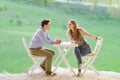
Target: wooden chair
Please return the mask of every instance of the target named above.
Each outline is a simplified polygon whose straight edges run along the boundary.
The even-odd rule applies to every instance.
[[[29,69],[28,73],[31,73],[29,74],[33,73],[34,70],[38,68],[44,72],[44,70],[40,67],[40,63],[41,65],[46,58],[46,57],[35,56],[31,54],[31,53],[27,45],[27,43],[24,37],[23,37],[22,41],[26,51],[27,51],[29,57],[32,59],[33,63],[32,67]]]
[[[93,66],[93,64],[98,55],[101,48],[103,42],[103,38],[101,37],[97,37],[99,38],[96,42],[96,44],[94,50],[93,49],[93,54],[96,54],[93,56],[84,56],[83,59],[85,62],[81,68],[82,70],[81,75],[82,75],[87,71],[85,70],[90,69],[93,70],[98,76],[99,74],[99,73]],[[83,70],[83,68],[84,68],[84,69]]]

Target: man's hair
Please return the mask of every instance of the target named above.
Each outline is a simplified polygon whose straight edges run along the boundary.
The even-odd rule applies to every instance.
[[[43,28],[45,24],[46,25],[51,21],[49,19],[45,19],[41,21],[41,25]]]

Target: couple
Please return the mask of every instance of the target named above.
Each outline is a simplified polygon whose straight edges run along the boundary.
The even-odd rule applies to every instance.
[[[61,42],[61,40],[57,39],[59,40],[54,40],[49,37],[48,34],[47,30],[49,30],[50,26],[50,20],[46,19],[44,20],[42,20],[41,23],[41,27],[37,30],[32,38],[32,39],[29,46],[30,52],[33,54],[31,55],[40,56],[45,56],[46,58],[45,60],[40,66],[45,72],[47,75],[56,75],[56,73],[52,73],[51,68],[52,64],[52,60],[54,53],[54,51],[42,48],[44,45],[49,44],[60,44]],[[78,75],[79,75],[81,71],[80,67],[82,66],[82,61],[81,57],[87,55],[94,55],[91,53],[91,49],[89,45],[85,39],[84,38],[85,35],[89,36],[89,37],[94,39],[97,40],[97,37],[90,34],[83,29],[82,28],[78,28],[78,26],[75,20],[71,20],[70,22],[69,20],[68,27],[68,33],[70,40],[74,41],[77,45],[78,43],[78,47],[75,47],[75,53],[78,63]]]

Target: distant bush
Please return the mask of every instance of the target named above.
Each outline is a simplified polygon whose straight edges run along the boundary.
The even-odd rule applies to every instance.
[[[13,23],[13,19],[10,19],[9,22],[12,23]]]
[[[32,2],[35,4],[42,6],[49,6],[53,4],[54,2],[54,0],[33,0]]]
[[[9,19],[9,21],[12,25],[13,24],[20,26],[23,24],[23,20],[19,14],[15,14],[15,16]]]
[[[109,14],[111,18],[118,19],[120,19],[120,8],[110,7],[108,9],[108,14]]]
[[[71,15],[75,14],[73,15],[84,14],[82,15],[89,13],[90,9],[89,10],[89,6],[85,6],[81,4],[78,5],[78,4],[64,3],[55,2],[54,7],[62,9],[62,11],[63,11],[68,14],[73,14]]]
[[[18,19],[20,20],[17,20],[17,24],[18,26],[22,25],[22,20]]]
[[[109,16],[107,12],[107,9],[109,8],[102,6],[96,6],[92,5],[94,6],[90,6],[90,10],[91,10],[95,18],[98,17],[96,18],[102,19],[109,18]]]
[[[7,10],[7,6],[1,6],[0,4],[0,11]]]
[[[55,0],[12,0],[10,1],[14,1],[18,3],[25,3],[34,5],[41,6],[49,6],[53,4]]]
[[[58,8],[62,9],[65,13],[75,15],[73,16],[78,16],[79,14],[89,16],[100,19],[108,19],[109,18],[120,19],[120,8],[110,7],[104,6],[100,6],[96,4],[96,6],[94,5],[89,5],[79,4],[65,3],[61,3],[57,2],[53,5],[57,8]]]

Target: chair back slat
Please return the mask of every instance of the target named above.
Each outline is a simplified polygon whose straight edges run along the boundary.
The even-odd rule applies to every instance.
[[[30,50],[27,45],[27,43],[24,37],[23,36],[22,40],[24,47],[27,52],[29,57],[32,59],[33,63],[33,65],[28,72],[28,73],[31,72],[32,73],[35,68],[36,70],[36,66],[37,67],[43,71],[44,72],[41,68],[40,66],[46,58],[47,57],[41,56],[36,56],[31,54]]]
[[[102,36],[101,39],[97,40],[93,53],[96,54],[98,54],[102,45],[103,41],[103,40]]]
[[[31,57],[32,57],[31,53],[27,45],[27,43],[24,37],[23,36],[22,42],[23,40],[23,44],[30,58]]]

